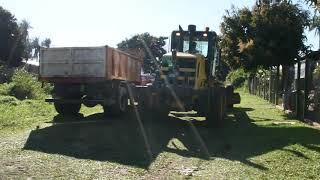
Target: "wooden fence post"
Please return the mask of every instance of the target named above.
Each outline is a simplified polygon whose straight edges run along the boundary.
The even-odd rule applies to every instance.
[[[309,88],[309,82],[310,74],[309,76],[310,72],[309,74],[310,70],[310,62],[309,58],[306,58],[305,63],[305,84],[304,88],[305,86],[304,91],[304,115],[308,110],[308,104]]]
[[[269,92],[268,96],[269,94],[269,100],[268,98],[269,102],[272,102],[272,70],[270,67],[270,72],[269,85]]]
[[[296,91],[296,112],[297,118],[299,118],[300,119],[302,114],[303,114],[301,107],[302,107],[301,104],[302,103],[301,100],[301,94],[300,96],[301,92],[300,85],[301,69],[301,59],[298,59],[297,70]]]
[[[278,105],[279,99],[279,83],[280,69],[280,65],[277,65],[276,75],[275,88],[275,105]]]

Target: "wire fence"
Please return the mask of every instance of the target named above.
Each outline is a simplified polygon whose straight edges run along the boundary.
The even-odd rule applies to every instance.
[[[272,103],[281,107],[285,110],[294,114],[297,118],[301,119],[308,118],[315,120],[320,120],[320,61],[318,60],[304,59],[291,66],[281,67],[282,66],[270,68],[268,75],[262,76],[256,74],[248,78],[247,88],[250,94],[256,95]]]

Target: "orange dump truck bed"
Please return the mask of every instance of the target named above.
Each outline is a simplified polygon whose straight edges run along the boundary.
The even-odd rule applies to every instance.
[[[40,64],[39,77],[41,81],[56,83],[88,83],[113,80],[120,80],[137,83],[141,82],[141,77],[140,77],[143,60],[140,58],[119,50],[106,46],[99,47],[75,47],[53,48],[43,48],[40,52]]]

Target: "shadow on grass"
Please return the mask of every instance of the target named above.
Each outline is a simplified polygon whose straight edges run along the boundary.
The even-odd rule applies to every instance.
[[[285,148],[286,146],[294,144],[300,144],[309,149],[320,152],[320,134],[318,130],[305,127],[261,126],[255,125],[246,113],[254,109],[246,108],[234,108],[234,110],[228,114],[224,128],[213,129],[200,126],[196,126],[196,128],[202,138],[207,149],[210,157],[206,154],[189,123],[176,117],[172,117],[164,122],[151,115],[147,115],[143,117],[143,124],[151,149],[153,155],[153,159],[149,158],[140,128],[134,114],[130,114],[119,118],[107,118],[100,114],[96,114],[85,117],[80,115],[72,118],[68,117],[56,116],[52,126],[32,131],[23,149],[43,152],[51,154],[59,154],[73,157],[81,159],[88,159],[100,161],[108,161],[148,169],[153,160],[162,152],[169,152],[177,154],[184,157],[194,157],[202,159],[209,159],[217,157],[239,161],[249,166],[263,170],[268,170],[263,164],[257,164],[249,160],[250,158],[280,149],[291,153],[301,158],[308,159],[303,153]],[[178,140],[172,141],[173,137]]]

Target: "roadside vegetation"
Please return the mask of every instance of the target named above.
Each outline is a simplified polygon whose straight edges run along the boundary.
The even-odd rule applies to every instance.
[[[242,68],[239,68],[239,69],[232,71],[227,75],[226,79],[226,83],[229,84],[233,85],[236,88],[240,88],[244,86],[245,82],[247,79],[249,75],[249,73],[245,72],[246,71]]]
[[[50,96],[50,92],[52,91],[52,86],[48,84],[43,85],[38,81],[36,76],[28,72],[22,68],[8,68],[4,66],[0,66],[1,71],[0,75],[5,83],[0,84],[0,132],[16,130],[22,129],[30,126],[37,122],[43,122],[49,118],[54,112],[51,106],[44,102],[44,97]]]
[[[57,116],[52,107],[32,100],[30,106],[28,100],[15,106],[8,111],[6,117],[16,122],[23,124],[24,130],[9,136],[2,136],[0,156],[0,178],[64,178],[79,178],[84,179],[103,178],[121,178],[128,179],[137,178],[148,179],[161,178],[230,179],[248,178],[253,179],[317,179],[320,175],[320,135],[319,130],[287,116],[268,102],[257,97],[241,92],[242,102],[229,112],[223,128],[219,129],[212,129],[197,125],[196,129],[206,146],[202,146],[187,122],[180,119],[196,119],[192,113],[185,118],[180,118],[181,114],[172,114],[169,120],[165,121],[152,116],[142,116],[143,123],[153,157],[150,160],[137,120],[133,114],[119,118],[105,118],[100,107],[91,109],[83,108],[81,116],[74,118]],[[36,107],[32,111],[22,110],[32,107]],[[15,115],[9,114],[14,111],[21,114]],[[4,126],[8,131],[11,126]],[[3,112],[4,107],[0,106]]]
[[[29,99],[44,99],[44,97],[48,96],[52,90],[52,86],[46,83],[42,84],[37,80],[37,76],[32,74],[28,72],[22,68],[18,68],[14,70],[12,77],[8,79],[7,83],[0,84],[0,95],[10,96],[14,96],[16,98],[20,100]]]
[[[21,101],[12,96],[0,96],[0,132],[3,133],[11,133],[9,132],[15,133],[19,130],[22,130],[30,127],[36,123],[43,123],[46,121],[50,121],[53,114],[55,113],[51,106],[43,102],[43,100],[29,100]]]
[[[28,99],[23,101],[19,100],[13,96],[8,96],[0,95],[0,136],[7,136],[15,134],[21,132],[28,131],[29,129],[33,129],[44,124],[49,123],[53,123],[54,118],[57,114],[52,104],[44,102],[44,99]],[[82,114],[86,115],[102,111],[102,109],[99,105],[95,108],[87,108],[83,106],[81,110]]]

